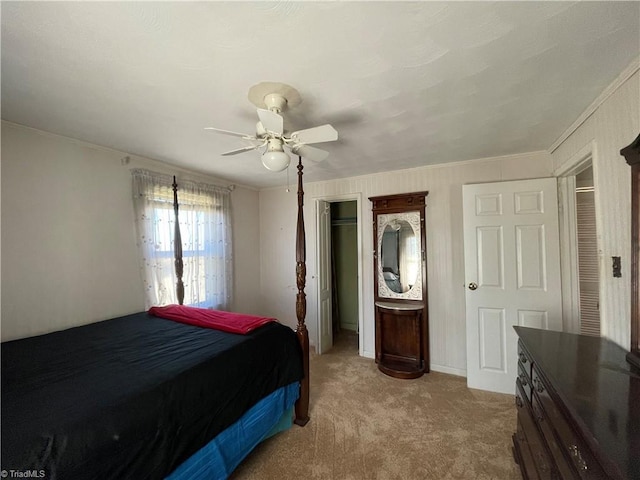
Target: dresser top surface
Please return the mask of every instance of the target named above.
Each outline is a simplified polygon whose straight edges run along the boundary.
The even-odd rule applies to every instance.
[[[555,390],[574,421],[615,464],[628,478],[640,478],[640,373],[625,361],[626,351],[611,341],[601,338],[522,327],[514,327],[525,349]]]

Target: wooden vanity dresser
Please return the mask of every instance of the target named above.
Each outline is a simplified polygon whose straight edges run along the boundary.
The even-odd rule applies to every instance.
[[[371,197],[373,218],[373,257],[376,340],[375,360],[380,371],[395,378],[415,379],[430,371],[429,350],[428,305],[427,300],[425,212],[427,191]]]

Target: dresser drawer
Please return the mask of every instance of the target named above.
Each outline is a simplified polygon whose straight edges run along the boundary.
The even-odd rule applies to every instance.
[[[573,479],[580,479],[579,475],[567,458],[564,450],[556,439],[554,431],[550,421],[544,411],[536,394],[534,392],[532,402],[532,408],[535,421],[538,426],[555,462],[556,466],[561,478],[566,480]]]
[[[514,446],[516,453],[514,454],[516,461],[519,465],[522,473],[525,480],[538,480],[539,478],[535,465],[534,459],[524,432],[524,428],[519,418],[518,420],[516,433],[513,437]]]
[[[568,472],[568,465],[571,465],[572,474],[569,478],[591,479],[608,478],[588,447],[570,425],[563,414],[556,405],[550,394],[546,383],[534,364],[532,372],[533,402],[534,414],[556,461],[561,472]]]
[[[525,438],[531,454],[534,470],[532,470],[530,466],[524,465],[528,468],[527,473],[527,478],[554,479],[559,478],[555,472],[551,458],[544,441],[538,429],[530,403],[526,399],[526,395],[519,378],[516,381],[516,404],[518,411],[518,419],[519,425]]]
[[[518,378],[521,383],[523,391],[529,403],[532,401],[531,394],[531,379],[524,366],[519,362],[518,365]]]

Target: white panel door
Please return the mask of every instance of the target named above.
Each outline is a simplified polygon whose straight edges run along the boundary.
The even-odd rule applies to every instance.
[[[504,393],[514,393],[517,370],[517,336],[512,327],[516,325],[545,329],[562,330],[562,306],[560,272],[557,188],[555,177],[540,179],[469,185],[463,185],[463,197],[466,297],[467,353],[467,383],[469,387]]]
[[[333,341],[332,324],[332,303],[331,290],[332,286],[331,271],[331,226],[330,203],[323,200],[317,200],[317,224],[318,246],[318,303],[319,307],[318,318],[318,338],[317,353],[321,354],[325,353],[332,348]]]

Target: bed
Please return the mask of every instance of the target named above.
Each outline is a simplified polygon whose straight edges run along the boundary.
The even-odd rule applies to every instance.
[[[2,344],[1,470],[29,473],[32,477],[52,479],[169,479],[173,480],[226,478],[256,444],[294,422],[302,427],[309,421],[309,340],[305,324],[306,302],[304,291],[306,273],[302,179],[302,159],[298,159],[298,222],[296,240],[296,276],[298,291],[295,304],[298,323],[296,331],[275,321],[258,325],[243,334],[184,323],[144,312]]]
[[[275,322],[264,325],[245,335],[187,325],[144,313],[140,313],[48,334],[2,344],[2,469],[45,471],[47,478],[93,479],[98,478],[164,478],[203,446],[233,424],[256,403],[276,391],[292,384],[297,387],[302,377],[302,353],[294,332],[290,328]],[[277,419],[292,407],[292,402],[279,410]]]

